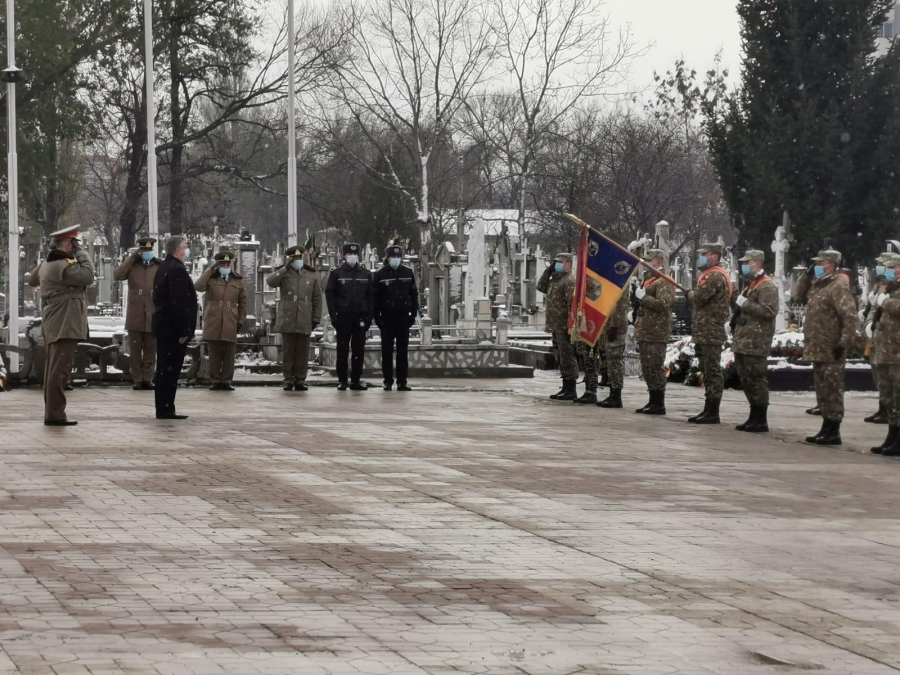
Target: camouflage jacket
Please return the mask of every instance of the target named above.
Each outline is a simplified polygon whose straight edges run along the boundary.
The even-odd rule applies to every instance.
[[[667,342],[671,334],[672,326],[672,311],[675,300],[674,288],[667,282],[656,277],[652,277],[642,284],[646,294],[640,301],[640,305],[635,323],[635,339],[644,342]]]
[[[858,323],[856,302],[846,281],[834,275],[813,281],[808,274],[804,274],[796,284],[793,295],[798,302],[808,302],[804,322],[804,360],[811,362],[834,362],[833,350],[841,344],[848,352],[855,341]]]
[[[900,283],[891,283],[886,290],[890,297],[882,305],[875,310],[876,320],[876,326],[874,334],[874,341],[878,364],[900,364]]]
[[[612,313],[608,319],[603,333],[600,339],[600,343],[601,347],[616,346],[624,345],[628,326],[628,312],[630,308],[630,294],[626,286],[626,290],[616,304]],[[615,340],[610,341],[608,336],[609,330],[614,330],[617,334]]]
[[[747,299],[743,306],[735,309],[735,325],[733,337],[733,353],[754,356],[770,356],[780,302],[778,289],[772,279],[765,275],[758,277],[745,288],[741,295]]]
[[[707,269],[699,278],[697,288],[690,293],[689,298],[692,304],[692,335],[694,344],[724,344],[727,338],[725,324],[729,321],[731,314],[731,284],[724,269],[720,267]]]
[[[568,323],[570,310],[575,288],[575,278],[573,273],[554,273],[552,264],[545,271],[536,286],[536,290],[546,295],[545,303],[546,317],[545,331],[551,333],[563,333],[568,332]]]

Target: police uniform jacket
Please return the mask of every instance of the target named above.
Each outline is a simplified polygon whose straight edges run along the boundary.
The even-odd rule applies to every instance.
[[[327,307],[333,323],[338,326],[346,316],[353,317],[370,323],[374,313],[374,286],[371,272],[359,264],[352,267],[345,262],[340,266],[330,271],[325,290]]]
[[[375,290],[375,322],[379,325],[385,322],[400,322],[410,326],[414,323],[418,305],[418,294],[414,272],[409,267],[402,265],[395,270],[387,264],[374,274]]]

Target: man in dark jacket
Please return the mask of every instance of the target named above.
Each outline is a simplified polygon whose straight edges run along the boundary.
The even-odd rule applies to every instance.
[[[375,321],[381,332],[382,354],[382,367],[384,378],[384,390],[390,391],[394,383],[394,370],[393,365],[394,347],[396,343],[396,370],[398,391],[412,391],[407,383],[409,331],[415,320],[418,303],[418,294],[414,272],[409,267],[402,265],[404,251],[400,246],[392,245],[386,249],[387,264],[375,273]]]
[[[197,317],[197,296],[193,282],[183,263],[187,252],[187,242],[182,236],[170,236],[165,245],[166,257],[160,266],[156,275],[153,292],[154,310],[152,323],[153,333],[157,341],[157,361],[155,398],[157,419],[187,419],[187,415],[176,414],[175,403],[177,384],[183,364],[189,340],[194,336]]]
[[[352,362],[350,366],[350,390],[363,391],[368,388],[360,381],[363,369],[366,335],[373,321],[374,302],[373,278],[371,272],[359,264],[360,244],[349,243],[343,245],[341,251],[345,262],[330,272],[326,285],[325,295],[329,314],[336,331],[337,346],[336,365],[340,391],[348,390],[348,358],[352,348]]]

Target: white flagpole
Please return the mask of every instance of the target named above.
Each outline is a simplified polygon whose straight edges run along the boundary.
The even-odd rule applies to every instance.
[[[9,77],[7,88],[8,116],[8,213],[9,243],[8,247],[9,295],[7,299],[9,318],[8,338],[10,346],[19,347],[19,253],[17,157],[16,86],[13,77]],[[7,75],[14,76],[17,70],[15,63],[15,23],[14,0],[6,0],[8,66]],[[19,358],[17,352],[9,352],[10,376],[19,371]]]
[[[297,214],[297,173],[295,109],[295,41],[296,37],[295,22],[294,0],[288,0],[288,14],[287,18],[288,28],[288,144],[288,246],[298,245]]]
[[[153,29],[152,0],[144,0],[145,76],[145,92],[147,116],[147,159],[149,235],[155,239],[159,239],[157,185],[157,167],[155,121],[156,105],[155,106],[153,35]],[[160,251],[158,243],[154,248],[156,252]]]

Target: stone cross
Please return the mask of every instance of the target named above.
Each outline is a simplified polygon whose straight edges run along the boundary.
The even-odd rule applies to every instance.
[[[771,249],[775,257],[775,268],[773,279],[779,291],[779,311],[776,317],[776,330],[780,332],[787,329],[788,306],[786,299],[786,292],[788,284],[786,266],[786,259],[787,253],[790,249],[790,243],[787,237],[787,228],[783,225],[776,228],[775,238],[771,245]]]

